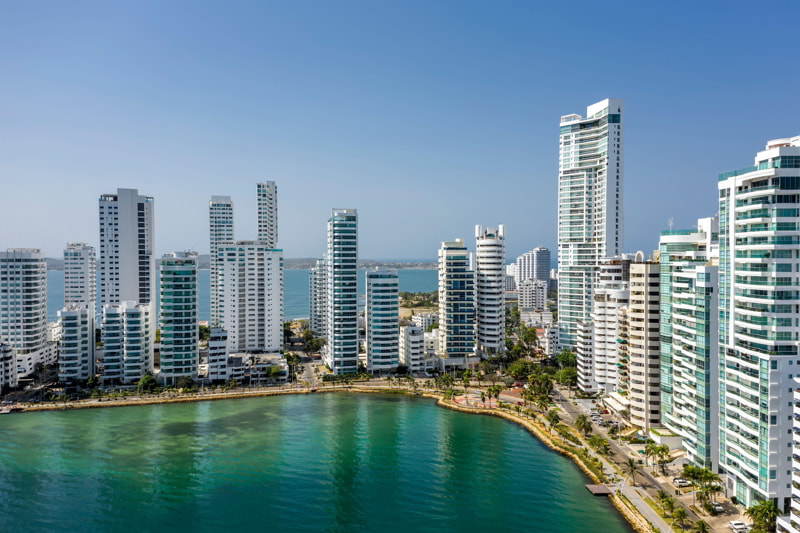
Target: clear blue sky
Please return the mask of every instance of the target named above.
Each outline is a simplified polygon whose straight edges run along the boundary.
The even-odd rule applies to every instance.
[[[671,216],[677,229],[716,212],[716,173],[748,165],[768,139],[800,134],[800,74],[797,51],[798,2],[630,2],[626,1],[516,2],[423,1],[417,2],[209,2],[160,0],[127,2],[1,2],[0,14],[0,247],[38,247],[57,257],[67,241],[97,242],[97,196],[126,186],[155,197],[158,253],[186,249],[208,252],[207,201],[212,194],[232,195],[237,209],[237,239],[255,238],[255,182],[275,179],[279,185],[280,244],[288,257],[321,256],[325,243],[325,223],[331,207],[357,207],[360,218],[360,256],[368,258],[434,258],[440,241],[462,236],[474,247],[474,225],[507,224],[507,260],[539,244],[555,249],[559,117],[609,96],[626,99],[625,248],[651,250]]]

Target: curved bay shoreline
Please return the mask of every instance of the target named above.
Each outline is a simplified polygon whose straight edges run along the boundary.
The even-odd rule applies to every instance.
[[[332,386],[313,389],[295,389],[238,391],[218,393],[197,393],[189,395],[160,396],[100,401],[83,401],[72,403],[39,405],[22,407],[17,413],[53,411],[61,411],[115,407],[126,407],[161,404],[181,403],[288,395],[342,392],[369,394],[399,394],[434,399],[438,406],[465,413],[500,417],[519,425],[543,444],[552,450],[571,459],[593,483],[602,483],[598,477],[585,463],[581,457],[560,445],[536,423],[526,418],[508,411],[495,408],[478,408],[461,406],[445,399],[443,394],[431,391],[416,391],[394,387],[364,386]],[[649,523],[633,505],[625,502],[618,494],[613,493],[608,496],[615,508],[637,533],[650,533],[654,530]]]

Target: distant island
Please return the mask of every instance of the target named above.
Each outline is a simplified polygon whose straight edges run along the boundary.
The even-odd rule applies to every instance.
[[[378,267],[382,267],[394,269],[413,269],[434,270],[438,268],[437,262],[413,261],[380,261],[368,259],[362,259],[358,261],[358,267],[364,269]],[[285,258],[284,263],[285,269],[309,269],[315,265],[317,258]],[[64,269],[64,263],[62,258],[46,258],[47,270],[59,271]],[[209,269],[209,254],[198,254],[198,269]]]

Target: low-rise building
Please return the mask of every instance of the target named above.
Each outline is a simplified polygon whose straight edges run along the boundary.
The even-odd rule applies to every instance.
[[[421,313],[415,315],[411,317],[413,324],[418,327],[425,331],[431,326],[439,323],[439,317],[438,313]]]
[[[228,381],[229,377],[228,366],[229,361],[227,347],[227,332],[221,328],[211,328],[208,347],[208,356],[206,364],[206,378],[212,383]]]
[[[415,373],[424,372],[425,368],[424,357],[425,353],[424,346],[424,330],[417,326],[401,326],[399,338],[400,363],[408,368],[411,373]]]

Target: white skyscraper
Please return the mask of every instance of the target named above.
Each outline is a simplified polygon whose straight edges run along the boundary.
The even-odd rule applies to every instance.
[[[197,267],[197,254],[193,252],[176,252],[162,256],[160,264],[160,309],[159,318],[161,334],[161,344],[159,370],[159,380],[168,385],[174,386],[181,377],[197,378],[199,346]]]
[[[212,196],[209,207],[210,251],[210,326],[215,328],[219,323],[219,310],[218,275],[219,264],[218,249],[220,243],[235,241],[234,224],[234,207],[233,202],[229,196]]]
[[[239,241],[231,243],[220,243],[218,251],[220,258],[218,269],[220,297],[219,314],[220,326],[227,331],[229,353],[254,351],[277,352],[283,348],[283,319],[284,307],[283,252],[272,248],[259,241]]]
[[[397,271],[383,268],[376,268],[366,271],[365,276],[366,297],[365,302],[366,336],[367,371],[371,373],[384,373],[394,371],[399,364],[399,311],[398,302],[399,280]]]
[[[516,259],[514,271],[514,277],[517,287],[523,281],[530,279],[535,279],[543,281],[549,281],[549,275],[551,258],[549,249],[544,247],[538,247],[523,254]]]
[[[358,367],[359,340],[358,335],[358,293],[357,289],[358,227],[357,211],[353,209],[333,209],[328,224],[328,235],[326,261],[327,273],[326,277],[327,289],[326,304],[327,308],[326,327],[326,343],[323,354],[324,361],[335,374],[357,373]]]
[[[592,308],[594,281],[600,258],[618,255],[623,245],[623,126],[624,108],[622,100],[607,99],[587,107],[587,118],[576,114],[561,116],[560,125],[559,191],[558,216],[558,263],[559,275],[558,308],[562,347],[574,349],[576,338],[577,322],[589,322]]]
[[[154,299],[156,277],[154,251],[154,215],[153,198],[139,195],[136,189],[118,189],[116,194],[102,195],[99,200],[99,228],[100,238],[99,261],[100,280],[99,295],[99,305],[116,304],[125,301],[135,301],[141,303],[147,303]]]
[[[438,254],[439,276],[438,286],[439,292],[439,355],[446,368],[467,368],[470,363],[478,361],[475,355],[476,320],[475,299],[475,274],[470,268],[470,257],[462,238],[454,241],[442,242]]]
[[[660,240],[661,292],[661,401],[662,423],[680,437],[686,458],[696,466],[717,471],[719,452],[719,424],[718,301],[719,293],[718,272],[719,246],[718,235],[719,229],[718,218],[698,219],[697,228],[692,230],[671,230],[662,232]]]
[[[102,375],[104,383],[132,383],[137,381],[147,373],[153,371],[155,331],[156,327],[152,310],[155,303],[141,304],[131,301],[103,306],[103,319],[102,336],[103,344]]]
[[[273,181],[268,181],[257,184],[258,212],[258,232],[257,239],[262,242],[267,244],[269,248],[276,248],[278,241],[278,215],[277,192],[277,184]]]
[[[326,325],[327,307],[326,303],[327,295],[327,267],[325,259],[316,260],[315,266],[310,269],[309,276],[309,325],[312,331],[318,336],[326,336]]]
[[[69,243],[64,251],[64,301],[65,305],[73,303],[91,303],[93,307],[96,306],[96,260],[94,247],[84,243]]]
[[[476,245],[475,262],[476,292],[476,318],[477,350],[483,358],[504,352],[505,310],[505,232],[504,225],[500,224],[497,228],[485,228],[477,225],[475,229]]]
[[[718,178],[720,259],[719,276],[719,424],[720,468],[726,473],[727,492],[747,507],[758,501],[775,499],[779,509],[788,512],[792,493],[792,430],[794,377],[800,372],[798,310],[800,304],[798,264],[800,253],[800,227],[797,222],[800,209],[800,136],[769,141],[763,151],[757,153],[753,166],[720,174]]]
[[[47,364],[55,362],[57,351],[54,345],[47,343],[47,271],[44,255],[37,249],[12,248],[0,253],[0,332],[0,341],[8,344],[14,349],[16,373],[11,379],[11,386],[17,386],[17,378],[26,376],[34,371],[37,363]]]
[[[58,368],[59,382],[64,383],[85,381],[96,374],[95,312],[95,302],[67,303],[62,311],[57,312],[62,333],[59,343]]]

